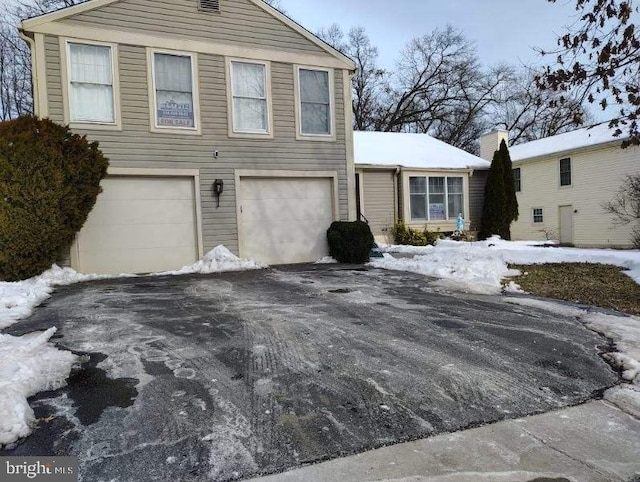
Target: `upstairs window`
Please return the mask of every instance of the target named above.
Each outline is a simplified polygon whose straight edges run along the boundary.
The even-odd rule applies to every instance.
[[[331,87],[332,77],[331,71],[323,69],[298,68],[298,93],[299,101],[297,106],[299,127],[299,135],[304,136],[329,137],[333,136],[333,91]]]
[[[521,168],[516,168],[514,169],[513,170],[513,175],[515,192],[521,192],[521,187],[522,189],[521,182]]]
[[[572,179],[571,158],[560,159],[559,165],[560,163],[560,186],[572,186]]]
[[[230,61],[230,67],[231,73],[232,119],[233,133],[260,134],[270,134],[270,117],[268,93],[269,89],[268,82],[268,65],[263,63],[255,63],[240,61]]]
[[[153,108],[154,112],[152,130],[170,130],[195,131],[199,130],[196,84],[195,58],[193,54],[183,54],[163,52],[153,52],[150,59],[152,66],[152,78]]]
[[[114,89],[114,71],[113,50],[111,46],[90,44],[68,43],[67,48],[69,67],[69,121],[79,123],[116,124],[116,115]]]

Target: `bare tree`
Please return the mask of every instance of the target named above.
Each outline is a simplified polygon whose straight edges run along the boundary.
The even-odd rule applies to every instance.
[[[536,88],[535,83],[536,73],[526,69],[512,76],[506,84],[498,102],[494,105],[489,114],[491,118],[496,120],[496,126],[510,131],[510,141],[511,145],[517,144],[555,135],[575,129],[576,125],[589,124],[594,120],[592,115],[585,109],[585,92],[577,90],[562,95],[550,90],[540,90]]]
[[[634,0],[574,0],[581,19],[558,40],[559,48],[555,51],[541,53],[557,56],[557,64],[549,67],[536,81],[541,89],[550,89],[557,92],[564,93],[577,86],[591,90],[588,100],[605,110],[612,105],[616,105],[617,115],[609,125],[616,128],[616,135],[629,135],[630,139],[623,141],[623,148],[632,145],[640,145],[640,126],[637,121],[640,114],[640,39],[634,23],[638,20],[638,7],[634,5]],[[547,0],[553,3],[557,0]]]
[[[633,224],[637,225],[632,229],[632,241],[635,247],[640,249],[640,174],[628,176],[611,201],[604,203],[602,206],[605,212],[614,216],[614,223],[618,225],[628,225]]]

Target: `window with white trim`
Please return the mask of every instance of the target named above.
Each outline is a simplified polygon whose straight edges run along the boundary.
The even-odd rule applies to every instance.
[[[299,97],[300,134],[306,136],[332,136],[332,106],[330,80],[330,71],[304,68],[298,68],[298,75]]]
[[[572,186],[572,179],[571,158],[564,158],[559,161],[560,175],[560,186]]]
[[[101,45],[74,43],[68,42],[67,51],[69,66],[69,121],[82,123],[115,124],[116,120],[114,89],[114,68],[112,47],[108,45]]]
[[[464,177],[433,176],[429,177],[411,176],[409,180],[410,201],[411,221],[443,221],[456,219],[461,213],[464,217]]]
[[[533,222],[537,224],[538,223],[543,223],[544,221],[544,217],[543,208],[533,208]]]
[[[197,107],[195,103],[195,72],[193,56],[160,52],[153,52],[152,58],[153,66],[153,82],[155,121],[155,128],[197,130]]]
[[[237,133],[246,133],[269,134],[269,118],[267,74],[266,64],[235,61],[231,61],[232,118],[233,131]]]

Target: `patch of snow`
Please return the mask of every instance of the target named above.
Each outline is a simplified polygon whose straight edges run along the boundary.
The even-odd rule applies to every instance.
[[[625,412],[637,418],[640,418],[640,386],[636,385],[621,385],[610,389],[605,392],[604,397],[605,400],[615,405]]]
[[[576,262],[585,262],[616,265],[628,269],[625,273],[640,284],[640,250],[585,249],[550,247],[550,242],[505,241],[495,236],[484,241],[476,242],[464,242],[448,240],[439,240],[434,247],[418,247],[382,246],[383,251],[387,252],[416,254],[413,258],[396,259],[391,257],[371,261],[370,266],[388,269],[412,272],[443,279],[434,285],[450,290],[481,294],[499,294],[502,290],[503,278],[521,274],[507,268],[509,264],[534,264]]]
[[[330,256],[325,256],[327,257],[324,257],[315,262],[315,264],[335,264],[339,262],[333,258]]]
[[[421,255],[427,254],[435,248],[431,245],[425,246],[418,246],[396,245],[388,245],[380,244],[379,248],[381,252],[386,253],[408,254]]]
[[[430,169],[437,168],[460,169],[489,169],[490,162],[437,139],[427,134],[372,132],[355,131],[354,136],[354,147],[355,163],[363,165],[380,165],[393,167],[420,168]]]
[[[511,281],[505,286],[503,291],[506,293],[526,293],[518,284],[513,281]]]
[[[567,151],[617,141],[621,143],[626,138],[624,134],[618,137],[614,137],[615,129],[610,129],[607,122],[595,126],[583,128],[557,135],[533,141],[513,146],[509,148],[510,156],[513,161],[521,161],[551,154],[557,154]]]
[[[56,328],[51,328],[43,333],[34,333],[18,337],[0,334],[0,404],[0,446],[12,444],[21,438],[30,434],[36,423],[34,413],[26,399],[44,390],[55,390],[65,385],[72,368],[79,360],[73,353],[55,348],[49,341],[56,332]]]
[[[252,259],[242,259],[236,256],[223,245],[219,245],[211,251],[205,255],[203,259],[190,266],[186,266],[178,270],[165,272],[155,274],[159,276],[172,275],[197,274],[209,274],[221,272],[227,272],[253,270],[262,269],[267,267],[256,262]]]

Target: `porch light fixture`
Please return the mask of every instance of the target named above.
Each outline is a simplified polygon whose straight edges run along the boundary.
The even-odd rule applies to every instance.
[[[219,208],[220,204],[220,197],[224,190],[224,184],[223,180],[219,179],[216,179],[213,184],[213,194],[217,201],[217,208]]]

